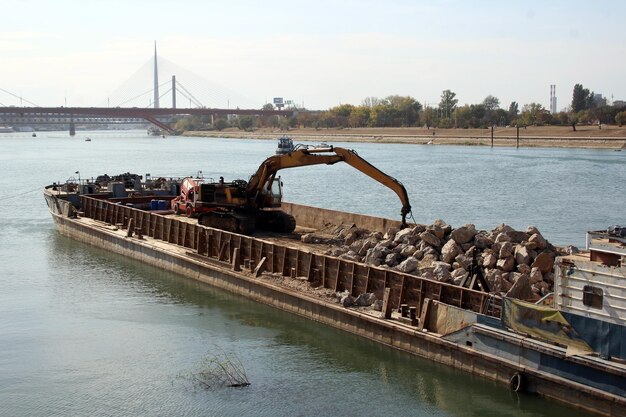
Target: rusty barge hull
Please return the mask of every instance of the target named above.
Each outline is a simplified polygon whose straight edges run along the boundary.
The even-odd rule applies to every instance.
[[[229,291],[257,301],[431,360],[508,385],[514,377],[519,376],[525,390],[599,415],[626,416],[626,367],[609,367],[600,360],[565,356],[565,349],[508,332],[499,323],[499,302],[487,294],[438,282],[279,245],[272,242],[213,229],[112,203],[99,196],[80,196],[82,211],[80,215],[69,202],[58,198],[51,193],[44,194],[58,231],[63,235]],[[420,321],[419,328],[399,319],[386,319],[360,309],[348,309],[315,296],[276,284],[251,271],[263,260],[267,271],[287,277],[298,276],[335,291],[347,290],[354,294],[372,291],[380,299],[389,287],[389,303],[394,309],[405,303],[416,307]],[[285,208],[293,214],[300,212],[299,220],[308,217],[311,225],[324,217],[321,209],[290,205]],[[458,327],[444,336],[437,332],[442,317],[463,317],[458,322],[444,324]],[[347,221],[358,220],[372,227],[378,220],[393,226],[393,221],[346,213]],[[128,237],[128,224],[143,237]],[[461,322],[471,323],[462,327]]]

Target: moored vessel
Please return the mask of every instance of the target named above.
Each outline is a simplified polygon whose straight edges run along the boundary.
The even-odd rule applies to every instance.
[[[84,242],[191,277],[274,306],[430,359],[507,384],[512,390],[534,392],[601,415],[616,416],[626,413],[626,375],[623,319],[618,316],[612,321],[563,308],[555,296],[548,296],[538,304],[503,296],[498,292],[488,292],[426,278],[327,254],[334,244],[330,241],[304,243],[303,237],[323,228],[324,221],[331,219],[337,226],[346,225],[384,234],[401,225],[398,221],[297,205],[282,202],[282,210],[295,218],[298,226],[293,233],[281,234],[269,232],[248,236],[201,225],[194,217],[174,215],[167,203],[179,196],[182,179],[145,177],[127,173],[119,176],[103,176],[94,180],[54,184],[45,188],[44,196],[56,225],[61,233]],[[624,307],[614,302],[623,296],[625,269],[622,237],[596,233],[590,235],[588,251],[557,258],[554,268],[555,289],[559,291],[586,269],[594,271],[581,288],[584,297],[585,285],[599,286],[598,281],[607,282],[599,301],[597,289],[586,289],[591,296],[587,311],[614,311]],[[335,293],[358,298],[369,293],[381,309],[355,305],[346,307],[345,298],[338,304]],[[600,278],[600,271],[616,279],[610,282]],[[568,298],[575,300],[580,296],[572,293]],[[398,228],[391,241],[402,231]]]

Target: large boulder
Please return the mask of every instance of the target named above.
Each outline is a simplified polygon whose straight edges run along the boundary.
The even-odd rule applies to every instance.
[[[403,257],[408,257],[413,255],[417,250],[417,249],[415,246],[411,245],[407,245],[400,251],[400,255]]]
[[[530,262],[530,256],[528,252],[528,249],[524,246],[519,244],[515,246],[514,254],[516,263],[519,265],[522,264],[528,265]]]
[[[474,236],[474,244],[479,250],[483,250],[492,247],[494,243],[492,239],[484,232],[480,232]]]
[[[554,266],[554,258],[551,253],[545,252],[541,252],[543,253],[538,254],[531,266],[534,268],[539,268],[543,274],[551,272]]]
[[[376,248],[372,248],[368,249],[365,258],[365,263],[377,266],[381,265],[382,261],[386,255],[385,256],[384,249],[385,248],[381,248],[375,247]]]
[[[531,236],[528,240],[531,243],[535,243],[538,250],[539,249],[543,249],[547,248],[548,244],[541,234],[537,233],[536,233]]]
[[[517,272],[524,274],[530,274],[531,272],[531,267],[527,264],[518,264],[517,268]]]
[[[451,239],[441,248],[441,260],[444,262],[451,263],[455,258],[457,256],[461,253],[461,249],[456,241]]]
[[[514,270],[515,264],[514,258],[512,256],[508,256],[508,257],[501,259],[497,260],[496,267],[501,270],[505,272],[509,272]]]
[[[396,243],[401,243],[405,237],[412,235],[413,231],[414,230],[408,227],[397,232],[393,240]]]
[[[418,271],[418,265],[419,261],[416,258],[412,257],[408,257],[408,258],[401,262],[396,268],[398,271],[409,274]]]
[[[469,224],[453,230],[450,234],[451,239],[453,239],[456,243],[460,244],[464,244],[469,242],[473,240],[477,232],[473,224]]]
[[[451,274],[452,281],[455,285],[459,285],[463,280],[464,279],[468,277],[469,273],[463,268],[459,268],[452,271]]]
[[[496,263],[497,263],[498,259],[495,255],[491,253],[488,253],[483,255],[483,257],[482,266],[486,268],[491,268],[495,267]]]
[[[441,244],[440,239],[435,236],[432,232],[428,231],[423,231],[419,236],[422,241],[433,247],[439,247]]]
[[[510,242],[511,240],[507,233],[501,232],[497,234],[495,238],[495,243]]]
[[[384,264],[390,267],[394,267],[398,265],[400,261],[400,255],[396,253],[390,253],[385,257]]]
[[[517,243],[518,244],[528,240],[529,236],[526,232],[513,230],[507,233],[507,235],[511,238],[511,242],[513,243]]]
[[[358,306],[371,306],[376,300],[376,296],[372,293],[364,293],[362,294],[361,294],[354,300],[354,304]]]
[[[503,259],[511,256],[513,253],[514,248],[511,242],[505,241],[506,242],[502,242],[499,246],[499,250],[498,257],[499,259]]]
[[[529,280],[528,275],[522,274],[516,281],[510,289],[506,294],[507,297],[514,298],[522,300],[528,300],[533,299],[533,294]]]

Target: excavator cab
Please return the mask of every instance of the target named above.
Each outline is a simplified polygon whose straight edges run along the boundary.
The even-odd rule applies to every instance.
[[[259,207],[262,209],[273,209],[281,207],[282,197],[282,182],[280,177],[269,178],[260,191],[260,198],[256,200],[260,202]]]

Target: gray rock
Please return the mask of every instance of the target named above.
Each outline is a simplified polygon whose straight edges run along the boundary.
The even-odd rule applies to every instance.
[[[431,255],[438,259],[439,257],[439,253],[435,248],[428,246],[423,250],[424,255]]]
[[[443,239],[445,235],[445,232],[443,228],[439,226],[435,225],[434,225],[427,229],[428,230],[432,233],[439,239]]]
[[[515,255],[515,260],[518,265],[523,264],[528,265],[530,262],[530,256],[526,247],[522,245],[519,244],[515,246],[514,257]]]
[[[356,253],[356,252],[353,251],[351,250],[339,256],[339,258],[348,260],[356,262],[358,262],[361,260],[360,259]]]
[[[385,264],[390,267],[394,267],[399,264],[400,260],[400,255],[396,253],[390,253],[385,257],[384,264]]]
[[[525,264],[520,264],[517,266],[517,270],[519,273],[526,274],[530,274],[531,272],[531,268],[529,265]]]
[[[530,236],[534,234],[540,234],[539,230],[534,226],[530,225],[527,228],[526,233]]]
[[[566,247],[565,250],[568,255],[572,255],[577,254],[580,252],[578,248],[576,246],[570,245]]]
[[[439,247],[440,245],[440,239],[439,239],[432,233],[428,231],[423,231],[419,236],[421,240],[425,242],[429,245],[435,247]]]
[[[495,267],[496,263],[497,263],[498,259],[494,254],[489,253],[485,255],[484,254],[482,263],[483,267],[487,268],[491,268]]]
[[[535,284],[538,282],[543,281],[543,275],[540,269],[536,267],[535,267],[531,269],[530,276],[530,284]]]
[[[383,301],[378,299],[372,304],[371,308],[374,310],[378,311],[382,311]]]
[[[529,235],[527,235],[527,233],[520,231],[512,230],[507,233],[507,235],[511,238],[511,242],[513,243],[517,243],[518,244],[528,240],[529,239]]]
[[[306,243],[314,243],[315,241],[315,235],[312,233],[306,233],[308,234],[303,234],[301,237],[301,242]]]
[[[461,253],[461,249],[455,240],[451,239],[441,248],[441,260],[444,262],[451,263],[454,259],[457,256]]]
[[[491,247],[494,243],[492,239],[486,234],[482,232],[477,234],[474,237],[474,244],[479,250],[483,250]]]
[[[433,267],[435,261],[437,263],[437,259],[434,255],[430,254],[425,254],[422,259],[419,263],[419,269],[423,271],[425,269],[431,267]]]
[[[393,240],[396,244],[402,242],[405,237],[411,235],[413,232],[411,228],[407,227],[397,232]]]
[[[505,272],[509,272],[513,270],[515,266],[515,262],[513,257],[511,256],[505,258],[497,260],[496,267],[499,269]]]
[[[365,240],[362,245],[359,249],[357,253],[361,256],[365,256],[367,254],[368,250],[376,246],[377,245],[377,241],[372,238],[368,238],[370,239]]]
[[[502,259],[510,257],[513,253],[513,246],[511,242],[505,241],[500,244],[500,246],[498,256],[499,259]]]
[[[404,243],[401,243],[396,246],[396,247],[392,249],[392,252],[400,254],[408,245]]]
[[[403,261],[398,265],[396,269],[401,272],[406,273],[412,273],[418,270],[418,265],[419,261],[415,258],[411,257],[409,257]]]
[[[370,238],[374,239],[377,241],[379,241],[383,239],[384,235],[382,232],[376,231],[371,233],[370,234]]]
[[[398,232],[399,230],[399,228],[395,227],[390,227],[387,231],[385,235],[384,234],[383,239],[393,239]]]
[[[359,295],[354,302],[357,306],[371,306],[376,300],[376,296],[372,293],[365,293]]]
[[[418,249],[414,246],[412,245],[408,245],[402,249],[400,253],[401,256],[406,257],[412,256],[417,250]]]
[[[549,285],[553,285],[554,283],[554,274],[553,272],[549,272],[544,274],[543,275],[543,281],[549,284]]]
[[[471,266],[473,262],[473,258],[464,254],[459,254],[455,259],[456,263],[457,263],[464,269],[468,270],[470,266]]]
[[[388,248],[393,246],[393,241],[390,239],[386,239],[377,243],[376,248]]]
[[[528,275],[521,275],[509,290],[506,294],[507,297],[514,298],[522,300],[528,300],[533,298],[533,294],[531,288]]]
[[[464,244],[469,242],[473,240],[477,233],[474,224],[469,224],[453,230],[450,234],[451,238],[458,244]]]
[[[424,253],[422,250],[418,249],[411,255],[414,257],[419,260],[423,259]]]
[[[545,249],[548,245],[546,240],[538,233],[534,233],[536,234],[531,235],[528,241],[532,243],[535,243],[538,249]]]
[[[372,248],[367,251],[367,253],[365,257],[365,263],[370,264],[377,266],[378,266],[382,263],[382,259],[386,256],[383,250],[383,248]]]
[[[495,243],[510,242],[511,238],[508,235],[508,234],[502,232],[498,234],[497,234],[495,239]]]
[[[349,293],[345,293],[342,297],[340,301],[340,304],[344,307],[350,307],[354,306],[355,302],[355,298],[350,294]]]
[[[538,254],[531,266],[539,268],[543,274],[551,272],[554,266],[554,258],[551,254],[546,252],[541,252],[543,253]]]

